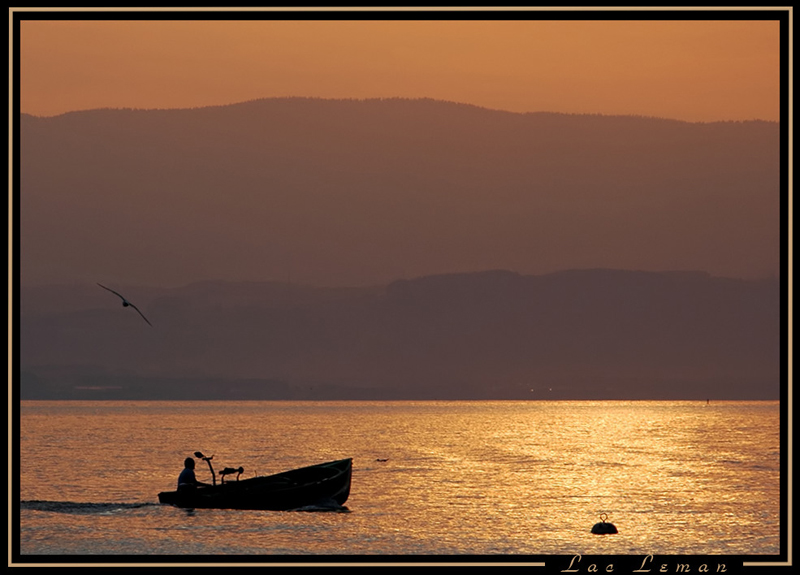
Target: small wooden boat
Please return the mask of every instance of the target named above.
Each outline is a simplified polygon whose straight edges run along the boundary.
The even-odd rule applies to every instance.
[[[183,508],[207,508],[261,510],[292,510],[316,506],[324,507],[342,506],[349,497],[352,471],[352,457],[270,475],[230,481],[212,485],[158,493],[159,503],[173,505]]]

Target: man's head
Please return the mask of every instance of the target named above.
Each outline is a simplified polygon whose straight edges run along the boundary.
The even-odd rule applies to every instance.
[[[192,469],[196,468],[195,467],[195,462],[193,458],[189,457],[187,457],[184,462],[185,468]]]

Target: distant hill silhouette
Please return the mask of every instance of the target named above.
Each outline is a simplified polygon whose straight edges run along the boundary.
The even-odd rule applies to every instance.
[[[541,274],[569,268],[699,269],[730,277],[764,277],[779,273],[779,125],[765,122],[692,123],[641,117],[512,113],[432,100],[327,100],[290,98],[260,100],[227,106],[180,110],[94,110],[44,118],[23,115],[20,119],[21,183],[21,280],[24,284],[116,281],[126,284],[174,286],[207,279],[285,281],[334,286],[361,286],[432,274],[509,268],[523,274]]]
[[[203,282],[178,288],[147,288],[113,285],[135,301],[154,324],[152,328],[93,284],[23,287],[20,335],[21,396],[27,398],[228,399],[777,399],[780,379],[780,288],[778,280],[728,279],[695,272],[674,273],[589,269],[532,276],[506,271],[435,275],[364,288],[316,288],[278,283]]]

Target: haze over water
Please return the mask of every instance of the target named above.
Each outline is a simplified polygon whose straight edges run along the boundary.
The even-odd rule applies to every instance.
[[[766,555],[779,553],[779,413],[778,402],[533,402],[23,402],[21,452],[27,470],[47,469],[51,481],[38,481],[38,474],[22,473],[21,550],[23,555],[133,556],[144,561],[159,555],[249,555],[267,561],[286,555],[441,555],[518,556],[590,554]],[[243,465],[246,475],[262,475],[345,457],[354,457],[353,483],[346,513],[322,513],[198,510],[191,512],[157,504],[156,493],[173,488],[184,457],[197,450],[214,455],[215,465]],[[589,533],[603,512],[619,529],[618,535],[599,536]],[[197,468],[200,480],[208,480],[208,469]]]

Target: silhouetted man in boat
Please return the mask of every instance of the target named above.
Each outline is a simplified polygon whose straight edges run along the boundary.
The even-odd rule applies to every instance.
[[[203,483],[197,480],[194,472],[195,466],[195,462],[193,458],[187,457],[184,462],[184,468],[179,476],[178,483],[178,491],[197,488],[199,486],[209,486],[209,484]]]

